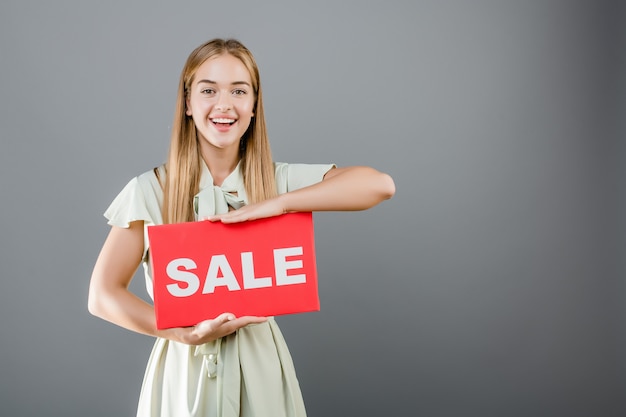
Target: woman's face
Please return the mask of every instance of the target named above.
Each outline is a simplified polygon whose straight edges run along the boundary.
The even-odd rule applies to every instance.
[[[186,102],[186,114],[192,117],[196,126],[201,147],[204,152],[214,152],[220,150],[233,150],[238,152],[240,140],[248,128],[254,114],[255,96],[250,75],[244,64],[237,58],[228,53],[206,60],[198,69],[193,79]]]

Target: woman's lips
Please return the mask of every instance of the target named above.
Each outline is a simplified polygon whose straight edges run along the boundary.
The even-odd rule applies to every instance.
[[[221,118],[212,118],[211,121],[215,127],[218,131],[223,132],[227,131],[235,124],[237,120],[236,119],[219,117]]]

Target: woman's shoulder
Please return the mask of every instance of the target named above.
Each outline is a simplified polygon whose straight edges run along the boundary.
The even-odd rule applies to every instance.
[[[275,162],[275,175],[278,192],[282,193],[305,187],[321,181],[326,173],[336,165],[331,163],[323,164],[299,163],[295,163]]]
[[[154,168],[149,170],[142,173],[136,177],[138,182],[143,185],[157,185],[161,186],[164,182],[165,176],[165,165],[163,164]]]
[[[137,186],[141,189],[141,192],[147,195],[154,194],[160,198],[163,192],[165,176],[165,168],[163,164],[150,170],[144,172],[132,179],[131,181],[136,181]]]
[[[160,208],[162,204],[163,192],[160,181],[163,176],[164,170],[161,166],[132,178],[115,198],[105,212],[105,217],[109,220],[109,224],[124,227],[128,227],[129,223],[136,220],[142,220],[148,224],[157,224],[162,223],[160,216]]]
[[[326,170],[330,169],[336,165],[333,163],[310,163],[294,162],[274,162],[275,172],[282,174],[286,172],[308,172],[313,171]]]
[[[325,172],[332,168],[336,166],[334,163],[313,163],[289,162],[274,162],[275,172],[278,174],[282,174],[290,172],[293,173],[303,173],[323,171]]]

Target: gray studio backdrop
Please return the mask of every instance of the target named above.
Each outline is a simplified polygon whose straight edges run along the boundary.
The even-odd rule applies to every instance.
[[[4,0],[0,5],[0,193],[1,197],[0,416],[132,416],[152,341],[89,316],[86,306],[88,281],[94,261],[108,230],[102,212],[130,178],[159,164],[165,159],[179,73],[187,54],[200,43],[215,36],[238,37],[251,48],[259,61],[275,160],[371,165],[394,176],[398,195],[368,212],[315,214],[320,283],[321,312],[278,318],[293,355],[310,416],[494,416],[626,416],[624,400],[625,179],[626,18],[618,1],[361,1],[109,2]],[[140,275],[132,288],[145,297]]]

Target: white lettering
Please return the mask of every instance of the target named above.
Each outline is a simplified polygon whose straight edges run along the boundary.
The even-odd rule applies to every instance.
[[[192,270],[197,269],[197,265],[191,258],[178,258],[169,262],[166,268],[167,277],[179,282],[166,285],[168,292],[175,297],[188,297],[193,295],[199,290],[201,283],[199,278]],[[303,258],[292,258],[303,255],[303,247],[299,247],[279,248],[273,250],[275,281],[275,286],[280,286],[306,283],[306,274],[295,274],[289,275],[290,271],[303,268]],[[230,291],[237,291],[242,289],[233,270],[224,254],[211,256],[204,284],[202,294],[214,293],[217,287],[224,286]],[[248,289],[266,288],[272,286],[272,276],[256,277],[254,266],[253,252],[241,252],[241,268],[243,288]]]
[[[225,255],[215,255],[211,258],[202,294],[213,293],[216,287],[221,286],[227,286],[228,290],[232,291],[241,289],[233,271],[229,264]],[[221,269],[222,273],[222,277],[218,276]]]
[[[166,271],[167,274],[171,279],[188,284],[186,286],[182,286],[179,284],[168,284],[166,287],[170,294],[176,297],[185,297],[193,295],[199,288],[200,284],[199,278],[193,273],[187,270],[197,268],[196,264],[192,259],[186,258],[173,259],[167,266]],[[186,269],[184,270],[178,269],[182,267]]]
[[[253,256],[252,252],[242,252],[241,255],[241,263],[242,267],[243,283],[244,289],[252,289],[268,287],[272,286],[272,277],[255,277],[254,265],[253,260]]]
[[[274,259],[276,279],[276,286],[306,283],[306,275],[302,274],[288,275],[287,272],[291,269],[297,269],[303,267],[302,259],[287,261],[287,257],[292,256],[303,255],[303,247],[293,247],[287,248],[274,249]]]

